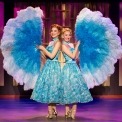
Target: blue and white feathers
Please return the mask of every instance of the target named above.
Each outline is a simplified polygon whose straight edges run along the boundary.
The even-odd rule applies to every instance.
[[[31,7],[26,7],[28,8],[18,11],[17,16],[16,18],[10,19],[9,19],[4,28],[4,31],[3,36],[1,42],[1,47],[2,53],[4,57],[3,66],[7,73],[11,75],[20,85],[24,85],[24,90],[33,89],[34,86],[38,76],[39,75],[41,59],[40,61],[40,51],[35,47],[41,43],[43,27],[43,22],[42,20],[43,14],[42,10],[38,7],[35,8]]]
[[[110,18],[103,17],[102,13],[99,11],[92,11],[87,8],[83,8],[85,9],[82,9],[76,19],[75,28],[75,35],[76,39],[80,41],[80,47],[79,45],[80,55],[80,67],[83,75],[88,86],[88,88],[92,88],[101,84],[107,79],[107,77],[114,73],[114,65],[117,61],[118,58],[119,60],[122,56],[122,49],[121,40],[119,36],[117,35],[118,33],[118,28],[114,25],[110,19]]]

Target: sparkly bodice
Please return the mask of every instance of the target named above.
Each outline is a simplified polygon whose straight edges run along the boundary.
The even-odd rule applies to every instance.
[[[46,48],[51,54],[54,48],[55,43],[60,39],[57,38],[53,38],[53,39]],[[47,60],[58,61],[59,51],[58,51],[56,55],[53,59],[48,58]]]
[[[67,55],[67,54],[63,53],[66,63],[72,62],[76,61]],[[72,53],[74,50],[74,48],[69,46],[69,43],[64,41],[63,40],[63,44],[67,46],[70,50]]]

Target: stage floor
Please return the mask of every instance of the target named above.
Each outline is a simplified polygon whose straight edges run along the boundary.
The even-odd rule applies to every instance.
[[[82,104],[78,104],[78,108],[75,120],[65,120],[64,115],[64,106],[60,105],[57,105],[58,115],[57,119],[54,119],[50,120],[45,117],[47,114],[47,104],[41,104],[29,99],[0,99],[0,122],[122,122],[122,99],[102,99],[94,98],[94,101],[93,101],[89,103]]]

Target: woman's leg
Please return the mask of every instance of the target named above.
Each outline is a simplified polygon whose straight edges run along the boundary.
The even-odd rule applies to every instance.
[[[52,103],[53,114],[56,118],[57,116],[57,112],[56,103]]]
[[[52,119],[53,118],[53,114],[52,105],[51,103],[49,104],[48,105],[48,113],[47,118]]]
[[[74,119],[75,119],[75,117],[77,109],[77,103],[74,103],[71,110],[71,118]]]
[[[70,107],[67,103],[65,106],[65,116],[66,120],[68,118],[70,118]]]

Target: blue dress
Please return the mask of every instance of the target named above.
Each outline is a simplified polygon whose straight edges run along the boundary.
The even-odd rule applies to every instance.
[[[61,71],[61,75],[60,79],[61,77],[60,83],[61,81],[60,92],[60,102],[61,104],[65,104],[78,103],[78,102],[80,103],[84,103],[92,101],[93,99],[85,82],[83,78],[80,70],[75,60],[71,59],[69,56],[64,53],[63,53],[64,55],[64,59],[65,57],[66,62]],[[70,48],[70,51],[73,51],[74,49],[75,48]],[[67,42],[63,43],[66,44],[66,43]]]
[[[61,70],[60,65],[58,61],[59,50],[54,59],[50,59],[50,58],[47,59],[45,64],[40,72],[40,74],[38,78],[32,93],[31,98],[32,99],[39,102],[44,103],[58,103],[59,101],[59,94],[60,78],[60,72]],[[51,46],[47,46],[46,50],[47,49],[50,52],[52,52],[54,47],[53,45]]]

